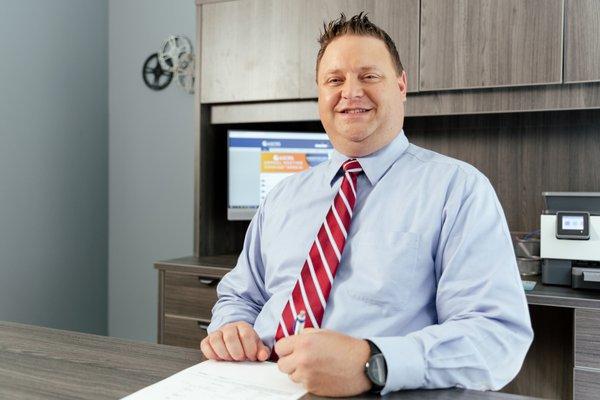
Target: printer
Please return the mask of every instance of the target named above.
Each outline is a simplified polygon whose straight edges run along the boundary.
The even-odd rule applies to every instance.
[[[600,289],[600,193],[582,192],[542,192],[545,208],[541,216],[540,231],[540,256],[542,260],[542,283],[546,284],[570,286],[579,289]]]

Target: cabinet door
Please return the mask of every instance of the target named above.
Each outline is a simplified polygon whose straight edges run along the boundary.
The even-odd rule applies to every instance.
[[[196,349],[200,349],[200,343],[207,335],[207,328],[210,321],[206,320],[196,320],[188,318],[180,318],[167,316],[165,319],[164,335],[162,344]]]
[[[573,395],[573,400],[598,400],[598,393],[600,393],[600,370],[591,370],[576,368],[574,370]]]
[[[451,1],[421,0],[420,74],[420,90],[438,90],[559,83],[562,81],[562,56],[563,0],[455,0]]]
[[[408,77],[408,92],[416,91],[418,87],[418,55],[419,33],[419,0],[307,0],[303,9],[304,18],[300,30],[301,55],[300,60],[300,98],[317,98],[317,90],[315,80],[316,58],[319,49],[318,38],[323,29],[323,22],[338,18],[341,12],[350,17],[362,11],[367,12],[370,20],[387,32],[395,43]]]
[[[598,81],[600,81],[600,2],[597,0],[566,0],[565,13],[565,58],[564,62],[565,68],[564,83]]]
[[[164,279],[164,311],[166,315],[171,315],[208,320],[211,318],[211,311],[217,300],[217,295],[216,286],[220,280],[213,278],[205,278],[201,276],[169,272],[165,272]]]
[[[600,311],[596,310],[576,309],[575,314],[574,355],[574,363],[575,367],[581,367],[585,368],[596,369],[600,372],[600,339],[599,335],[600,329]]]
[[[296,0],[241,0],[202,5],[201,14],[201,91],[200,95],[202,103],[235,102],[299,98],[299,27],[301,2]]]

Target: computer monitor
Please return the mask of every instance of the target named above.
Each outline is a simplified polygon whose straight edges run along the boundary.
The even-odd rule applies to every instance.
[[[294,173],[305,170],[329,159],[333,150],[331,143],[325,133],[276,132],[257,131],[228,130],[228,220],[248,220],[252,218],[269,191],[284,178]]]

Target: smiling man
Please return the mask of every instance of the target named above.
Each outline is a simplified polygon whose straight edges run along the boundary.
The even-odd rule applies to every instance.
[[[529,316],[503,211],[487,178],[470,165],[410,144],[402,130],[408,80],[393,42],[387,34],[361,14],[348,20],[343,16],[325,26],[317,59],[317,77],[320,119],[335,149],[331,161],[285,179],[270,192],[250,224],[237,266],[221,280],[208,336],[200,345],[207,359],[263,361],[277,358],[279,369],[317,395],[347,396],[369,391],[385,393],[399,389],[461,387],[483,390],[501,388],[517,374],[533,337]],[[299,312],[305,311],[307,329],[301,334],[293,335]]]

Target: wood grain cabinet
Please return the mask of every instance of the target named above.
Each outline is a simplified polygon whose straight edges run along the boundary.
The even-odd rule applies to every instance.
[[[371,19],[389,33],[396,43],[409,77],[409,91],[416,91],[418,86],[419,0],[334,0],[330,1],[314,0],[240,0],[226,2],[203,4],[201,15],[201,102],[206,103],[218,103],[308,98],[316,98],[315,69],[316,57],[319,47],[317,41],[324,22],[339,17],[341,11],[350,16],[365,10]]]
[[[574,373],[574,377],[573,400],[598,400],[600,397],[600,371],[592,371],[583,369],[575,368]]]
[[[190,318],[185,318],[173,316],[165,316],[164,321],[164,327],[160,343],[174,346],[198,349],[201,341],[203,339],[207,336],[207,329],[210,322],[209,320],[198,320]]]
[[[201,340],[207,335],[207,328],[210,323],[212,308],[217,300],[217,294],[216,287],[221,278],[228,272],[235,263],[235,256],[214,256],[212,257],[187,257],[154,263],[159,273],[158,330],[158,343],[198,349]]]
[[[419,90],[424,91],[562,83],[563,0],[455,0],[451,1],[421,0],[421,16]]]
[[[303,16],[300,28],[300,98],[317,98],[317,90],[315,80],[316,58],[319,49],[318,38],[323,29],[323,23],[339,17],[342,11],[349,17],[363,11],[367,12],[369,19],[387,32],[396,44],[402,62],[408,76],[408,92],[416,92],[418,87],[419,35],[419,20],[420,4],[418,0],[306,0],[302,10]]]
[[[200,342],[207,334],[206,330],[210,322],[212,305],[217,301],[216,285],[220,279],[212,277],[206,277],[201,274],[184,273],[164,271],[161,276],[162,293],[161,297],[162,321],[161,338],[160,343],[191,348],[198,348]]]
[[[575,367],[579,367],[596,369],[600,375],[600,310],[588,310],[580,309],[575,311],[575,357],[574,361]]]
[[[596,399],[600,398],[600,310],[594,309],[575,309],[574,334],[574,360],[573,383],[573,399],[580,400]]]
[[[216,284],[220,281],[216,278],[209,278],[194,274],[185,274],[173,272],[166,272],[164,276],[164,295],[165,313],[168,315],[174,315],[201,319],[204,320],[210,320],[212,306],[217,301]]]
[[[299,98],[299,57],[300,53],[299,32],[302,2],[295,0],[239,0],[207,4],[202,5],[201,18],[201,102],[206,103],[237,102]]]
[[[564,83],[600,81],[600,2],[597,0],[566,0],[565,7],[565,38],[564,61]]]
[[[499,90],[517,87],[542,87],[545,91],[520,92],[523,98],[544,96],[571,99],[594,97],[594,87],[574,88],[592,93],[580,95],[567,88],[557,95],[556,90],[566,87],[557,83],[600,82],[600,5],[597,0],[331,0],[240,0],[228,1],[198,0],[199,99],[202,104],[218,104],[311,99],[316,98],[315,67],[319,34],[325,22],[338,17],[341,11],[350,16],[362,11],[367,12],[371,20],[388,32],[396,44],[408,76],[408,90],[430,105],[438,100],[425,94],[452,96],[462,89],[498,88],[483,102],[495,101],[504,105],[512,93]],[[523,104],[522,109],[582,108],[579,103],[562,106]],[[513,106],[504,107],[493,104],[491,112],[514,111]],[[478,103],[476,91],[470,91],[470,99]],[[432,113],[426,109],[412,114],[425,115]],[[451,99],[450,103],[462,103],[462,99]],[[434,114],[447,112],[434,110]]]

